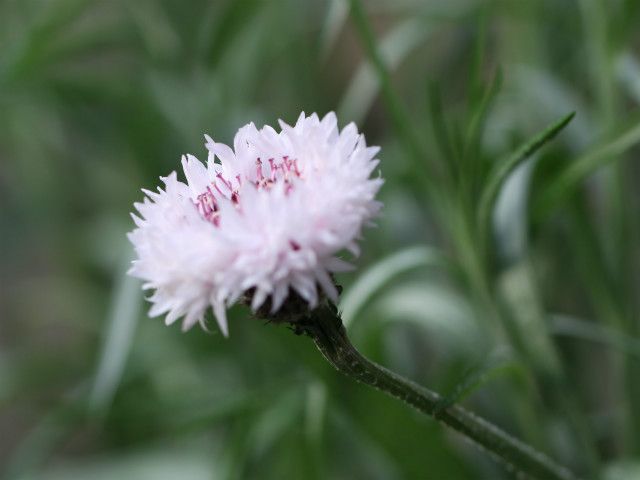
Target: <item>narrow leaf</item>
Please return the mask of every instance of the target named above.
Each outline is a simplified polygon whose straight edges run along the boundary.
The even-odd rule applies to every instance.
[[[442,397],[435,409],[435,415],[444,410],[462,401],[481,387],[485,385],[492,379],[502,374],[516,371],[517,365],[511,357],[511,355],[503,350],[494,352],[484,361],[480,362],[479,365],[469,368],[458,383],[454,387],[449,394]]]
[[[376,292],[394,277],[406,271],[419,267],[432,264],[441,264],[443,258],[439,252],[427,247],[419,246],[407,249],[394,254],[380,261],[365,271],[343,297],[340,307],[344,324],[348,327],[358,312],[372,297]]]
[[[466,159],[472,153],[478,150],[478,145],[481,139],[485,120],[490,109],[495,99],[501,88],[503,80],[502,70],[498,69],[491,82],[485,90],[474,111],[470,121],[466,132],[464,157]],[[477,158],[472,160],[477,162]]]
[[[131,263],[127,256],[127,261],[118,273],[119,283],[113,297],[108,320],[105,325],[106,332],[89,402],[91,410],[103,413],[109,406],[119,386],[131,348],[142,304],[139,282],[124,273]]]
[[[354,74],[339,104],[338,113],[338,118],[348,118],[356,122],[362,122],[370,110],[379,93],[381,87],[380,76],[374,69],[370,61],[365,58]],[[393,28],[379,43],[378,47],[379,53],[388,70],[392,72],[404,61],[406,57],[425,41],[431,33],[422,20],[412,18]]]
[[[613,161],[618,160],[623,153],[640,142],[640,121],[637,121],[628,129],[608,142],[590,151],[567,166],[550,185],[542,195],[535,209],[535,216],[539,218],[544,217],[584,179],[599,168]]]
[[[480,198],[478,214],[478,220],[483,239],[490,229],[489,227],[494,204],[503,184],[514,170],[538,150],[546,143],[552,139],[573,119],[575,112],[572,112],[541,132],[532,139],[517,149],[513,154],[498,162],[490,174],[486,185],[481,194]]]
[[[330,0],[327,12],[320,35],[320,56],[323,61],[326,61],[337,41],[340,33],[344,27],[349,13],[349,8],[347,0]]]
[[[446,166],[450,167],[450,173],[454,173],[451,170],[456,166],[459,160],[456,155],[452,135],[448,127],[445,117],[441,90],[437,84],[430,82],[428,86],[429,114],[433,127],[434,136],[441,154],[443,155],[446,161]]]
[[[360,0],[350,0],[350,16],[360,39],[365,53],[373,69],[378,77],[380,84],[382,99],[391,118],[393,127],[400,138],[408,156],[415,164],[415,175],[428,185],[432,182],[426,173],[424,167],[424,149],[421,139],[415,130],[408,111],[405,105],[392,84],[390,72],[380,51],[377,40],[362,3]]]
[[[565,336],[600,344],[609,348],[640,359],[640,340],[624,333],[616,329],[599,324],[564,315],[551,315],[550,333],[559,336]]]
[[[229,3],[220,14],[216,25],[211,34],[211,40],[208,46],[207,56],[207,60],[210,67],[215,69],[233,41],[250,23],[251,18],[254,16],[262,5],[256,0],[250,0],[246,1],[234,1]]]

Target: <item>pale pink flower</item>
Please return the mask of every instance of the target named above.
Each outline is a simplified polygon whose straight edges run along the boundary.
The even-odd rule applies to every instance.
[[[320,120],[316,114],[306,117],[303,112],[293,127],[281,122],[280,133],[267,125],[259,130],[251,123],[237,131],[232,149],[205,136],[208,158],[206,167],[192,155],[183,156],[182,165],[187,183],[180,182],[175,172],[161,179],[166,187],[155,192],[143,190],[146,195],[143,202],[134,204],[140,216],[132,215],[137,227],[128,235],[138,254],[129,273],[144,280],[143,288],[152,290],[150,316],[166,315],[166,324],[184,316],[183,329],[188,330],[198,321],[202,324],[207,307],[212,306],[221,330],[227,336],[226,308],[234,303],[249,289],[253,292],[251,306],[255,312],[270,296],[272,313],[278,311],[293,288],[313,309],[319,301],[318,285],[334,301],[338,296],[330,273],[348,270],[349,265],[335,255],[345,249],[358,256],[357,243],[362,227],[378,213],[381,205],[374,198],[384,180],[371,176],[378,162],[375,157],[380,148],[366,146],[365,139],[351,123],[339,132],[335,113],[330,113]]]

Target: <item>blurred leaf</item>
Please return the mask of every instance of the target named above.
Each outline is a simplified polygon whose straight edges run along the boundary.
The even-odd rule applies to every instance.
[[[326,414],[327,394],[327,388],[322,382],[313,382],[308,385],[307,389],[305,415],[306,433],[311,443],[318,445],[321,438]]]
[[[147,0],[142,1],[128,2],[125,4],[129,9],[147,49],[155,58],[164,58],[171,57],[177,54],[181,47],[181,41],[161,3]]]
[[[337,109],[339,118],[349,118],[356,122],[362,122],[368,113],[376,98],[380,87],[380,81],[379,76],[369,62],[365,61],[359,66],[343,96]],[[378,47],[380,56],[389,71],[394,71],[409,54],[426,40],[430,34],[430,30],[426,27],[423,20],[411,18],[394,27],[380,42]]]
[[[575,116],[575,112],[564,117],[544,130],[522,145],[512,154],[497,162],[490,173],[480,196],[478,211],[478,222],[481,233],[481,238],[486,238],[486,232],[490,232],[490,226],[494,203],[503,184],[516,167],[526,160],[545,144],[556,136],[571,120]]]
[[[218,477],[212,474],[211,452],[203,446],[188,445],[178,446],[172,445],[165,447],[158,447],[141,451],[125,453],[117,457],[101,457],[90,459],[86,459],[73,463],[62,463],[38,473],[27,478],[35,480],[63,480],[76,479],[109,480],[116,478],[123,478],[135,480],[170,480],[174,479],[187,480],[202,480]]]
[[[320,53],[322,60],[326,60],[330,54],[336,42],[338,37],[346,22],[348,15],[348,0],[330,0],[325,20],[322,26],[322,30],[320,36]]]
[[[640,462],[636,460],[633,459],[629,460],[619,460],[606,466],[605,472],[603,476],[604,480],[635,480],[640,479]]]
[[[485,91],[471,117],[465,137],[465,151],[463,156],[467,162],[474,162],[475,165],[481,160],[478,158],[466,158],[470,155],[477,155],[480,149],[480,143],[487,116],[493,103],[501,89],[503,80],[502,71],[498,69]],[[474,167],[471,171],[472,178],[469,181],[474,181],[475,175],[472,173],[477,171]]]
[[[9,62],[4,69],[0,67],[0,72],[5,69],[8,79],[19,79],[29,75],[48,62],[48,48],[53,44],[56,37],[69,29],[70,25],[80,17],[91,3],[89,0],[58,0],[46,3],[45,8],[38,9],[38,14],[32,18],[29,25],[21,31],[23,35],[14,45],[9,56]]]
[[[193,432],[209,431],[214,426],[227,420],[244,416],[249,416],[255,411],[266,408],[270,402],[277,398],[276,392],[272,389],[257,389],[253,390],[231,392],[220,398],[209,396],[198,401],[182,402],[170,408],[159,409],[156,414],[161,415],[168,410],[173,411],[168,423],[168,430],[175,434]]]
[[[399,480],[405,477],[401,473],[401,464],[386,450],[384,445],[379,442],[371,432],[362,429],[367,427],[358,424],[358,419],[339,408],[334,408],[330,412],[331,426],[337,433],[336,440],[341,440],[344,445],[349,445],[348,464],[352,467],[348,470],[354,471],[354,465],[359,472],[363,472],[363,478],[374,480]]]
[[[484,336],[478,328],[472,309],[466,299],[456,292],[439,283],[419,281],[393,287],[389,291],[385,292],[375,304],[375,309],[377,317],[388,323],[401,322],[412,322],[428,330],[431,334],[436,335],[439,341],[448,341],[448,345],[470,350],[479,348],[484,340]]]
[[[401,140],[401,144],[410,160],[415,164],[411,174],[426,185],[430,185],[432,181],[426,171],[426,163],[429,159],[424,157],[424,149],[421,137],[419,137],[406,107],[396,90],[392,84],[390,73],[378,46],[377,39],[372,29],[361,0],[350,0],[350,14],[363,46],[366,55],[378,77],[380,83],[383,100],[391,118],[394,129]]]
[[[564,336],[600,344],[609,348],[634,357],[640,358],[640,340],[616,329],[594,322],[588,322],[572,316],[555,314],[550,316],[550,332],[555,335]]]
[[[436,83],[430,82],[428,86],[429,111],[435,139],[440,153],[443,157],[441,164],[448,168],[450,179],[458,178],[459,174],[459,159],[453,135],[447,123],[447,118],[444,112],[442,94],[440,88]]]
[[[17,478],[28,478],[40,469],[41,465],[45,464],[57,447],[62,444],[65,440],[84,418],[85,405],[75,398],[67,403],[63,403],[51,408],[42,415],[23,438],[14,439],[15,449],[6,464],[0,471],[4,478],[10,479]]]
[[[541,194],[535,206],[535,216],[540,218],[546,215],[559,204],[565,198],[572,193],[575,187],[589,175],[598,169],[614,161],[621,160],[623,153],[640,142],[640,121],[636,121],[633,125],[603,144],[592,149],[577,159],[569,163],[545,189]]]
[[[143,296],[140,290],[140,282],[126,274],[130,265],[129,254],[128,251],[124,269],[118,270],[116,274],[117,284],[113,297],[109,315],[105,325],[106,330],[102,349],[90,397],[89,405],[91,410],[103,413],[108,408],[119,385],[132,344],[141,309]]]
[[[493,379],[498,376],[513,372],[518,369],[518,365],[515,361],[510,351],[502,348],[492,351],[485,359],[479,359],[478,364],[469,368],[458,383],[454,387],[449,394],[442,396],[436,410],[435,415],[455,404],[459,403]]]
[[[256,457],[261,457],[269,452],[282,437],[284,433],[299,423],[303,408],[304,397],[299,386],[295,385],[287,390],[283,391],[272,404],[270,404],[253,424],[249,438],[249,443],[252,454]]]
[[[516,262],[526,257],[526,251],[530,241],[527,216],[528,208],[528,200],[534,164],[525,162],[515,169],[505,182],[502,187],[494,206],[492,218],[493,237],[495,244],[496,259],[507,263]]]
[[[427,266],[441,266],[444,262],[444,258],[436,249],[422,246],[416,246],[396,253],[378,262],[362,273],[358,279],[344,295],[340,304],[340,308],[345,327],[349,328],[359,312],[367,303],[381,288],[395,277],[411,269]]]
[[[627,91],[630,97],[634,100],[637,105],[640,105],[640,62],[629,52],[625,52],[619,56],[616,62],[616,72],[619,82]]]
[[[223,56],[229,49],[234,40],[243,30],[249,26],[251,20],[264,5],[264,2],[257,0],[244,0],[240,1],[232,0],[227,2],[225,7],[218,17],[210,38],[207,51],[205,55],[209,67],[215,70]]]
[[[540,124],[550,124],[568,112],[574,111],[578,113],[563,133],[563,140],[571,149],[584,149],[598,133],[595,116],[592,106],[571,81],[561,75],[558,70],[545,68],[540,65],[517,62],[504,67],[509,69],[503,88],[487,120],[490,128],[486,129],[486,143],[490,150],[497,153],[511,147],[514,131],[526,132],[532,129],[537,129]]]
[[[316,477],[321,479],[326,478],[327,462],[323,447],[323,440],[328,414],[327,403],[328,405],[328,390],[325,384],[319,381],[313,381],[308,384],[306,394],[306,399],[304,415],[306,441],[307,441],[311,454],[310,468],[314,473]]]
[[[502,271],[495,283],[504,304],[510,308],[509,320],[517,327],[518,336],[523,342],[521,353],[525,352],[531,366],[540,372],[545,372],[552,376],[558,375],[560,371],[560,360],[549,335],[545,312],[540,296],[531,263],[525,258],[513,263]]]
[[[152,72],[148,78],[150,90],[159,110],[170,124],[175,132],[181,134],[182,143],[186,145],[199,145],[203,142],[202,137],[207,120],[211,113],[220,110],[222,102],[222,96],[219,78],[207,74],[188,76],[167,74],[159,72]]]

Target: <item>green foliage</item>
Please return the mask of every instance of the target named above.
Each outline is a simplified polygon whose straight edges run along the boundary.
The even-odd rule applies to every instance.
[[[480,231],[484,233],[490,230],[491,217],[494,210],[495,202],[502,187],[512,172],[525,161],[533,155],[546,143],[555,137],[561,130],[565,128],[575,115],[575,113],[571,113],[550,126],[522,145],[512,154],[505,158],[498,161],[489,173],[479,198],[478,219]]]
[[[0,2],[0,288],[0,477],[11,479],[106,478],[415,479],[511,478],[482,452],[449,436],[437,425],[377,392],[343,379],[323,362],[308,340],[257,320],[240,306],[231,312],[229,339],[197,330],[184,334],[146,316],[139,284],[123,276],[131,252],[125,237],[133,202],[174,168],[183,152],[202,155],[203,132],[225,141],[245,122],[293,121],[300,112],[339,110],[341,125],[356,120],[371,144],[381,145],[384,211],[376,229],[367,229],[357,271],[337,279],[345,288],[342,304],[353,340],[366,356],[446,395],[447,404],[462,403],[566,464],[586,478],[635,478],[640,460],[640,207],[638,180],[640,80],[640,8],[635,0],[543,0],[534,2],[298,0],[169,1],[7,0]]]

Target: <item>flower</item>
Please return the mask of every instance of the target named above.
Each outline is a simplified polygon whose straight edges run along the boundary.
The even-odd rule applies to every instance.
[[[144,280],[143,288],[152,290],[150,316],[166,315],[167,325],[184,316],[183,331],[199,322],[204,328],[204,314],[211,305],[223,335],[228,336],[226,309],[247,292],[251,292],[251,307],[255,311],[269,298],[271,313],[276,313],[293,290],[313,309],[319,302],[318,286],[330,299],[337,300],[337,291],[330,274],[350,269],[350,265],[335,255],[345,249],[357,256],[359,251],[357,243],[362,227],[378,213],[381,206],[374,198],[384,180],[371,175],[377,164],[378,147],[369,147],[353,123],[339,131],[335,114],[331,112],[321,119],[315,114],[308,116],[302,113],[293,127],[280,121],[281,132],[267,125],[259,130],[251,123],[241,128],[235,136],[233,149],[205,135],[208,158],[206,167],[192,155],[183,156],[182,165],[187,183],[180,182],[175,171],[162,179],[165,188],[155,192],[144,190],[144,201],[134,205],[140,215],[132,214],[136,227],[128,236],[137,254],[129,273]]]

